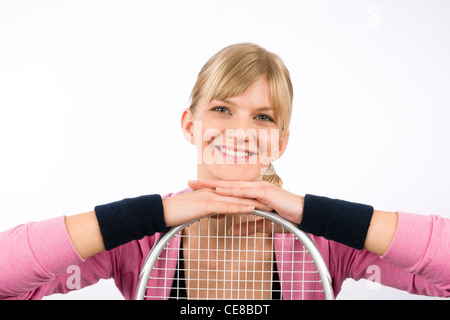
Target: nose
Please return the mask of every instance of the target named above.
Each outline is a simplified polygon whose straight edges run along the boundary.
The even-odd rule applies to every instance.
[[[257,133],[255,128],[252,127],[251,121],[244,118],[240,118],[235,120],[231,126],[226,129],[225,133],[226,141],[227,145],[231,145],[245,147],[245,145],[252,141],[256,141],[256,137]]]

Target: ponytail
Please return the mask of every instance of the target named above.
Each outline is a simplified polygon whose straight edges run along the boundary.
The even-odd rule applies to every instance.
[[[263,180],[274,184],[281,188],[283,184],[282,179],[277,175],[273,165],[272,166],[272,162],[269,167],[266,170],[263,176]]]

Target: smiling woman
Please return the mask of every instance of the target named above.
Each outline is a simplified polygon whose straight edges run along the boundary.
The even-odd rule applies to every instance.
[[[288,128],[292,112],[293,90],[289,72],[279,57],[255,44],[243,43],[226,47],[213,56],[201,70],[191,94],[191,106],[183,112],[182,127],[188,141],[198,146],[198,159],[197,178],[256,181],[264,179],[281,186],[281,180],[275,173],[271,162],[279,158],[286,150],[289,134]]]
[[[197,178],[204,179],[238,180],[242,179],[250,181],[262,180],[263,175],[271,163],[282,155],[287,145],[287,137],[281,140],[277,124],[273,119],[278,119],[272,107],[263,114],[258,106],[270,99],[268,95],[268,82],[266,78],[262,78],[253,84],[240,95],[229,99],[227,103],[223,101],[214,101],[198,107],[193,115],[190,108],[183,113],[182,126],[188,141],[192,141],[198,146],[198,157]]]
[[[80,289],[105,278],[113,278],[125,298],[132,299],[139,280],[140,268],[150,251],[167,227],[178,226],[213,214],[232,215],[252,213],[255,209],[274,212],[310,234],[330,270],[335,296],[346,278],[360,279],[367,276],[366,270],[376,265],[382,274],[381,283],[418,294],[450,296],[450,249],[450,220],[435,216],[425,216],[399,212],[387,212],[376,210],[371,206],[310,195],[302,196],[283,189],[271,163],[283,155],[288,143],[293,92],[287,68],[277,56],[254,44],[243,43],[226,47],[211,58],[201,70],[191,96],[191,105],[182,112],[181,125],[186,139],[198,147],[197,180],[188,182],[190,188],[162,197],[158,194],[140,196],[97,206],[90,212],[21,225],[0,233],[0,297],[15,299],[38,299],[57,292],[65,293],[75,288],[67,285],[71,275],[66,272],[69,266],[79,266]],[[264,255],[254,263],[255,268],[266,264],[272,257]],[[201,248],[203,244],[182,243],[187,251]],[[208,260],[202,262],[201,270],[210,270],[214,267]],[[293,257],[295,263],[305,264],[305,258]],[[233,229],[237,226],[221,225],[217,230]],[[206,225],[208,234],[214,233],[213,225]],[[256,221],[254,231],[266,233],[257,228],[262,225]],[[244,249],[252,250],[248,244],[240,242]],[[253,250],[259,250],[259,244],[254,244]],[[244,272],[248,266],[240,265]]]

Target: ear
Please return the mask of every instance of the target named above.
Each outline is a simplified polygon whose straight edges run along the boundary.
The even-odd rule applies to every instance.
[[[186,108],[183,112],[182,114],[181,121],[181,126],[183,134],[186,140],[192,144],[195,144],[194,135],[194,125],[193,116],[192,112],[190,108]]]
[[[286,150],[288,144],[290,132],[289,129],[286,129],[287,131],[282,137],[280,140],[279,145],[279,158],[283,155]]]

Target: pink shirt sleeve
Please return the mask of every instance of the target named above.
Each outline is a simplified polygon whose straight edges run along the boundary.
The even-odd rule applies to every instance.
[[[393,240],[388,250],[382,258],[383,260],[400,267],[407,272],[411,274],[416,275],[426,280],[429,284],[442,291],[442,295],[450,295],[450,289],[450,247],[450,220],[437,216],[428,216],[401,212],[397,212],[399,216],[397,229]]]
[[[0,277],[0,299],[16,298],[42,286],[42,285],[54,280],[58,274],[67,271],[67,267],[71,265],[77,265],[84,261],[75,249],[67,233],[65,225],[65,218],[64,216],[40,222],[33,222],[21,225],[9,230],[0,233],[0,264],[1,268]]]
[[[81,276],[79,288],[96,283],[101,279],[107,279],[114,278],[116,285],[126,299],[132,299],[138,279],[140,267],[157,237],[146,237],[138,241],[133,241],[109,251],[104,251],[87,259],[82,259],[74,247],[65,227],[65,216],[55,218],[43,221],[24,224],[0,233],[0,299],[40,299],[45,296],[55,293],[65,293],[73,289],[66,285],[71,275],[69,267],[78,266]],[[178,193],[188,192],[188,188]]]
[[[387,252],[381,257],[366,250],[357,250],[332,241],[323,242],[318,239],[318,243],[328,243],[328,247],[323,246],[322,252],[328,253],[328,263],[333,279],[333,288],[337,296],[345,279],[350,278],[355,280],[366,279],[373,281],[378,281],[383,285],[399,289],[413,294],[445,297],[450,295],[450,242],[450,220],[436,216],[429,216],[399,212],[398,225],[392,242]]]

